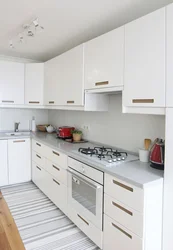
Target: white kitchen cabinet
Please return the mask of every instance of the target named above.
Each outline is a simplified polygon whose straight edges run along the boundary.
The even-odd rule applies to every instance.
[[[83,74],[83,45],[79,45],[81,46],[76,47],[49,61],[45,63],[45,104],[48,105],[84,105],[84,97]]]
[[[125,63],[124,82],[123,105],[129,107],[146,107],[161,108],[165,107],[165,7],[132,22],[126,25],[125,26]]]
[[[24,64],[22,63],[6,61],[0,61],[0,104],[24,104]]]
[[[9,184],[13,184],[17,183],[26,182],[31,180],[31,155],[30,142],[30,138],[24,139],[20,139],[8,140],[8,158],[9,178]]]
[[[166,106],[169,107],[173,107],[173,100],[172,96],[173,92],[173,55],[173,4],[166,6],[166,30],[167,28],[166,37],[166,61],[166,80],[167,78],[166,87]]]
[[[101,88],[118,87],[123,86],[123,80],[124,58],[124,26],[110,32],[96,38],[86,43],[85,44],[85,89],[94,89]]]
[[[164,179],[164,183],[163,206],[163,250],[172,250],[173,242],[173,194],[172,196],[173,190],[173,165],[172,161],[173,157],[173,129],[173,108],[167,108],[166,111],[166,133],[165,142],[166,140],[165,149],[165,160]]]
[[[0,186],[8,185],[8,166],[7,162],[8,158],[7,160],[8,155],[7,148],[7,140],[0,140],[0,160],[1,158],[0,167]]]
[[[57,61],[57,57],[45,62],[44,70],[45,68],[44,77],[44,104],[47,105],[56,105],[58,104],[57,99],[57,81],[58,79],[57,72],[56,68],[58,63]]]
[[[28,105],[43,105],[43,96],[44,78],[44,63],[32,63],[28,64],[25,64],[25,104]]]

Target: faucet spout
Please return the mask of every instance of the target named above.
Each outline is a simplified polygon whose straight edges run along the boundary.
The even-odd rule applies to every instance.
[[[20,122],[15,122],[14,127],[14,131],[17,132],[19,131],[19,126]]]

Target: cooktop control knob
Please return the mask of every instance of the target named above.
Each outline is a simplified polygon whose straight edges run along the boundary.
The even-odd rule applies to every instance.
[[[116,159],[119,161],[121,161],[121,158],[119,157]]]
[[[110,159],[109,158],[108,163],[112,163],[112,159]]]
[[[114,157],[113,162],[116,162],[118,160],[115,158]]]

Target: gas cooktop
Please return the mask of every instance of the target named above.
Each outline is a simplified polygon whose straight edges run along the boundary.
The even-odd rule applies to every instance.
[[[98,147],[88,147],[86,148],[82,147],[78,149],[78,153],[82,155],[84,157],[95,162],[97,162],[100,164],[107,166],[118,165],[124,162],[133,161],[138,159],[138,157],[134,155],[128,154],[128,153],[124,151],[120,151],[109,147],[102,147],[96,146]]]

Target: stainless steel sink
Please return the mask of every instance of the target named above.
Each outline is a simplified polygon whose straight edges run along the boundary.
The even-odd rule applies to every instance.
[[[12,132],[10,133],[4,133],[8,136],[22,136],[27,135],[25,136],[30,135],[30,132]]]

